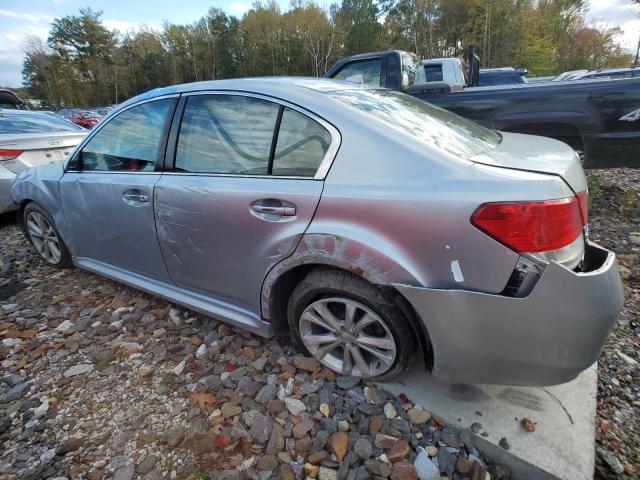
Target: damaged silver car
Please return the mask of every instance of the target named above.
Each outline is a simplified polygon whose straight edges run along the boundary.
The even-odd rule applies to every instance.
[[[27,236],[43,259],[54,266],[84,268],[265,336],[287,331],[302,350],[338,373],[363,377],[390,378],[422,355],[433,376],[441,381],[530,385],[565,383],[595,362],[622,304],[622,290],[614,254],[587,240],[587,184],[578,158],[568,146],[550,139],[491,131],[446,111],[400,93],[329,80],[277,78],[202,82],[158,89],[127,101],[95,128],[65,162],[21,171],[11,190]]]

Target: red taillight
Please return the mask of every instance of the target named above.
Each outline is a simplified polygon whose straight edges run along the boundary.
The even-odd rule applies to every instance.
[[[535,253],[546,252],[559,249],[570,244],[578,238],[582,233],[583,222],[578,197],[544,201],[487,203],[480,206],[471,217],[472,224],[492,237],[519,253]]]
[[[586,226],[588,222],[588,194],[586,190],[577,193],[576,195],[578,198],[581,215],[583,226]]]
[[[13,160],[23,153],[23,151],[18,150],[14,150],[0,149],[0,162],[5,161]]]

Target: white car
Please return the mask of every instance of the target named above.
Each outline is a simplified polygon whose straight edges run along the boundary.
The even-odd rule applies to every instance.
[[[64,160],[74,147],[85,137],[87,130],[72,123],[49,114],[30,111],[0,109],[0,214],[17,209],[10,197],[10,189],[11,183],[17,174],[27,168]]]

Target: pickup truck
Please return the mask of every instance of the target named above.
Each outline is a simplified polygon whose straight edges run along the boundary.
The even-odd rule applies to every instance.
[[[546,136],[561,140],[583,153],[584,166],[590,168],[623,167],[640,167],[640,78],[600,79],[579,81],[541,82],[490,87],[466,87],[442,81],[428,81],[434,78],[434,67],[428,67],[413,54],[401,51],[385,51],[355,55],[340,60],[326,72],[325,77],[339,79],[401,91],[497,130]],[[454,62],[447,62],[447,68],[457,65],[461,77],[474,78],[474,61],[464,63],[456,58]],[[471,66],[468,73],[464,71],[465,63]]]

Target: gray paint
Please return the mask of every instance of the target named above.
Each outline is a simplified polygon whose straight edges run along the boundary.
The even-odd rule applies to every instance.
[[[64,173],[60,164],[24,171],[13,185],[12,196],[16,202],[35,200],[51,213],[77,265],[264,335],[271,335],[269,301],[276,281],[293,268],[310,264],[330,265],[348,270],[376,284],[393,285],[415,306],[419,318],[426,324],[435,350],[436,374],[449,381],[469,381],[479,378],[492,382],[552,383],[575,375],[586,357],[591,360],[603,341],[607,323],[617,311],[621,289],[612,254],[607,269],[582,277],[552,262],[529,297],[517,299],[500,296],[520,256],[470,225],[470,216],[479,205],[488,201],[541,200],[567,197],[582,188],[584,177],[577,161],[562,144],[513,135],[488,156],[467,160],[451,155],[321,93],[325,90],[362,87],[335,81],[285,78],[208,82],[159,89],[126,102],[120,109],[171,94],[215,92],[252,92],[307,112],[330,127],[334,139],[321,176],[314,179],[229,175],[201,175],[170,173]],[[250,210],[253,203],[274,198],[297,209],[294,217],[272,218]],[[537,355],[538,343],[522,343],[526,337],[547,339],[556,355],[548,355],[546,365]],[[574,340],[588,324],[577,324],[580,315],[592,318],[592,334],[578,343]],[[143,205],[133,204],[122,195],[135,189],[152,199]],[[605,295],[617,300],[602,311],[590,302]],[[560,353],[565,347],[565,341],[575,358],[568,359]],[[558,312],[559,319],[551,330],[547,318]],[[548,332],[564,334],[560,343]]]
[[[204,293],[258,313],[261,284],[271,267],[292,253],[314,214],[322,189],[322,182],[302,179],[225,177],[204,175],[194,176],[168,173],[162,176],[155,189],[156,217],[158,236],[169,274],[176,285]],[[271,220],[266,216],[253,215],[250,209],[251,204],[262,199],[282,199],[296,206],[296,215]]]
[[[74,256],[90,258],[116,266],[124,268],[158,279],[165,280],[169,279],[157,238],[153,205],[151,201],[144,203],[128,201],[125,197],[128,193],[138,193],[147,195],[149,199],[153,198],[154,186],[160,177],[159,173],[111,172],[67,172],[59,182],[60,196],[72,239],[83,239],[74,243]]]

